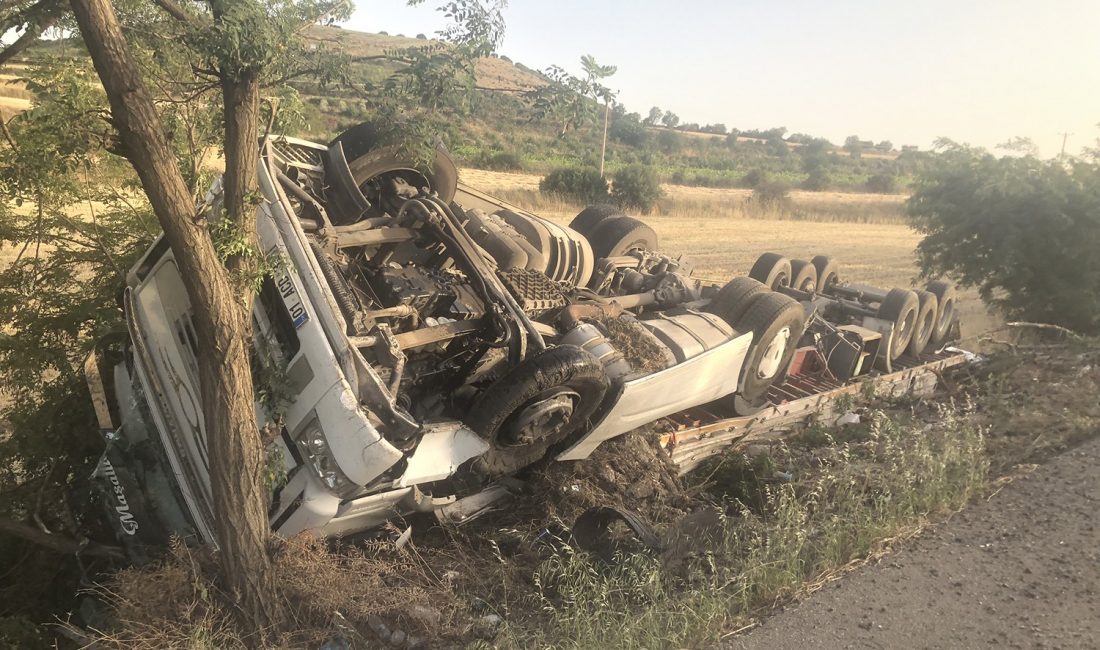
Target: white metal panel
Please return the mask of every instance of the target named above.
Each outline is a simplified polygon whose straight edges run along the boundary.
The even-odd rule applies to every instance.
[[[672,368],[625,383],[615,404],[593,430],[556,458],[560,460],[580,460],[589,456],[600,443],[670,414],[717,399],[737,391],[741,369],[752,341],[752,333],[748,332]]]

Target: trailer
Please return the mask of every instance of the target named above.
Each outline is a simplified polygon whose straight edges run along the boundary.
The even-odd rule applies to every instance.
[[[789,375],[787,380],[771,389],[769,397],[773,405],[753,415],[728,418],[721,418],[703,408],[691,409],[666,419],[665,424],[672,429],[661,435],[660,442],[681,475],[689,473],[709,458],[745,447],[753,443],[782,439],[815,422],[831,423],[842,414],[840,405],[849,403],[844,398],[873,392],[874,396],[891,397],[901,396],[926,397],[933,393],[945,370],[971,362],[975,358],[972,353],[956,348],[949,347],[940,352],[902,358],[895,371],[865,378],[861,381],[840,382],[808,368]]]

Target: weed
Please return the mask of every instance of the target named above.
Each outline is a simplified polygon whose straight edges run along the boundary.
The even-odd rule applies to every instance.
[[[720,520],[717,542],[674,572],[656,558],[645,555],[630,556],[611,568],[570,550],[562,551],[539,564],[531,593],[526,596],[527,614],[519,606],[495,642],[506,647],[637,648],[693,646],[715,637],[731,626],[742,623],[760,607],[797,595],[807,583],[824,580],[849,564],[878,550],[885,540],[920,527],[932,516],[959,508],[983,486],[986,473],[983,432],[944,409],[940,422],[920,433],[880,411],[872,413],[866,441],[856,444],[836,444],[816,457],[821,469],[798,481],[763,486],[764,508],[758,512],[739,503],[730,503],[730,515]],[[736,476],[757,475],[769,466],[764,460],[732,459],[722,470]]]

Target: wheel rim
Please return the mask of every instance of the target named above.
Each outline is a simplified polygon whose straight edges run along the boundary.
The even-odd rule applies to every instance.
[[[905,317],[899,320],[895,325],[896,330],[894,340],[899,347],[902,343],[906,343],[911,339],[911,335],[916,317],[916,310],[906,312]]]
[[[919,341],[924,341],[929,338],[936,324],[935,314],[934,311],[929,311],[920,324],[920,327],[914,337]]]
[[[769,342],[762,355],[757,368],[757,378],[762,379],[768,379],[773,377],[778,373],[780,365],[786,351],[789,340],[791,336],[791,331],[790,327],[783,327]]]
[[[553,437],[561,432],[571,419],[576,407],[580,402],[579,394],[566,388],[557,388],[539,395],[529,401],[515,413],[507,424],[503,427],[498,435],[498,443],[504,447],[519,447],[531,445]]]
[[[948,300],[944,305],[938,323],[937,322],[938,327],[945,330],[950,324],[953,317],[954,307],[954,300]]]

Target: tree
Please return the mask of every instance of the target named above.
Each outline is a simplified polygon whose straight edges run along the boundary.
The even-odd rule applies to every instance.
[[[997,149],[1010,152],[1016,154],[1026,156],[1038,157],[1039,152],[1037,146],[1032,139],[1025,137],[1021,137],[1017,136],[997,145]]]
[[[51,444],[77,429],[90,442],[86,393],[72,372],[91,332],[118,325],[117,313],[103,307],[103,299],[157,229],[147,225],[154,214],[173,252],[191,302],[196,329],[206,344],[198,353],[201,397],[211,460],[211,480],[222,582],[254,643],[260,644],[283,624],[284,613],[268,553],[267,494],[263,487],[264,441],[271,432],[257,429],[250,362],[252,284],[267,266],[255,244],[254,219],[262,88],[273,86],[264,125],[278,126],[287,112],[275,111],[276,100],[291,95],[284,82],[307,72],[322,83],[340,72],[321,44],[303,48],[302,29],[309,24],[346,15],[344,0],[213,0],[176,5],[172,0],[156,0],[157,7],[112,6],[107,0],[71,0],[71,9],[101,84],[77,83],[55,74],[34,88],[36,107],[3,127],[7,147],[0,151],[0,175],[8,201],[34,200],[38,215],[29,221],[4,218],[0,238],[36,251],[5,268],[0,304],[36,304],[25,315],[39,319],[35,327],[13,310],[0,345],[0,369],[6,379],[17,373],[25,387],[52,367],[58,370],[57,390],[23,391],[34,399],[4,412],[20,430],[35,421],[42,444]],[[395,114],[395,105],[432,111],[458,104],[451,99],[472,88],[473,62],[498,43],[503,27],[498,3],[452,0],[441,9],[457,23],[445,31],[449,49],[434,43],[385,56],[403,64],[394,78],[373,89],[376,96],[390,99],[377,109]],[[50,24],[74,25],[63,0],[0,4],[0,15],[8,28],[26,27],[25,34],[0,52],[6,60],[29,45]],[[61,552],[112,555],[118,551],[28,526],[0,511],[0,531]],[[226,152],[221,210],[195,215],[195,188],[205,187],[200,156],[214,142]],[[101,181],[93,175],[114,151],[125,155],[152,209],[112,185],[117,169]],[[86,473],[80,466],[30,463],[0,477],[6,493],[9,478],[26,479],[15,487],[37,489],[54,474]],[[76,202],[87,202],[95,210],[91,224],[73,222],[67,210]],[[30,350],[28,338],[7,340],[11,332],[49,334]],[[72,109],[60,116],[38,110],[44,100]],[[40,259],[36,247],[53,243],[54,253]],[[78,275],[108,267],[115,273],[97,273],[92,282]],[[47,332],[40,323],[48,316],[56,329]],[[20,514],[55,523],[23,508]],[[74,313],[56,313],[60,303]]]
[[[191,302],[197,336],[206,343],[198,355],[200,394],[210,455],[212,503],[223,576],[246,628],[254,632],[259,643],[281,629],[286,621],[283,603],[276,597],[275,575],[269,552],[270,531],[263,482],[265,444],[254,411],[255,399],[249,365],[253,293],[249,287],[259,268],[254,206],[262,77],[273,62],[303,13],[317,19],[339,9],[336,5],[291,5],[275,16],[256,0],[211,0],[208,13],[191,13],[166,1],[161,3],[172,17],[189,27],[188,34],[206,54],[210,72],[221,93],[225,163],[221,214],[196,217],[191,192],[178,166],[160,115],[112,5],[106,0],[71,0],[74,16],[110,103],[112,118],[127,156],[138,175],[171,248]],[[223,255],[212,234],[213,227],[229,228],[237,242]]]
[[[850,157],[854,159],[860,159],[864,147],[863,142],[858,135],[851,135],[846,138],[844,145],[844,149],[849,152]]]
[[[1084,333],[1100,333],[1100,258],[1094,252],[1100,248],[1100,164],[1095,160],[1076,160],[1067,165],[1057,161],[1041,161],[1033,157],[996,157],[979,149],[943,142],[945,150],[919,178],[907,209],[914,225],[924,236],[918,247],[918,257],[924,276],[952,275],[964,286],[977,287],[983,300],[1009,317],[1060,325]]]
[[[616,94],[600,82],[616,73],[618,67],[611,65],[599,65],[592,56],[586,54],[580,59],[586,75],[586,84],[597,99],[604,102],[604,118],[599,167],[600,175],[604,177],[607,138],[611,107]]]
[[[874,146],[877,151],[888,153],[893,150],[893,145],[891,141],[887,140],[882,140]]]
[[[647,116],[642,122],[647,126],[655,126],[662,119],[664,112],[659,107],[655,106],[650,109],[650,110]]]
[[[675,128],[678,124],[680,119],[678,115],[670,111],[665,111],[661,119],[661,123],[667,128]]]

